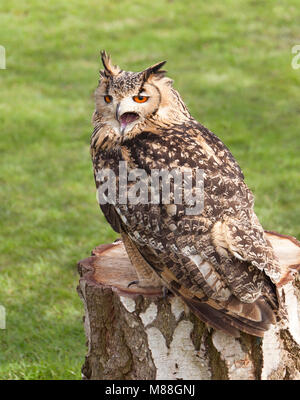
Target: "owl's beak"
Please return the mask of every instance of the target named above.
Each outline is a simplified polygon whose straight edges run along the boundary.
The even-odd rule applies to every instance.
[[[139,115],[135,112],[125,112],[123,114],[121,110],[120,112],[120,103],[118,103],[116,109],[116,118],[119,123],[120,123],[120,131],[121,135],[123,135],[127,126],[138,119],[139,119]]]
[[[115,113],[116,117],[116,120],[119,121],[119,117],[120,117],[119,113],[120,107],[120,103],[118,103],[116,107],[116,115]]]
[[[121,115],[119,119],[121,131],[122,136],[123,135],[125,130],[128,125],[135,121],[139,118],[139,115],[137,113],[133,112],[125,112],[125,113]]]

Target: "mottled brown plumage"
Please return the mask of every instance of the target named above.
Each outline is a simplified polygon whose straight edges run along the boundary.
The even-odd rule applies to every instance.
[[[110,58],[103,51],[102,58],[104,67],[96,94],[96,109],[93,116],[94,131],[91,140],[91,152],[97,188],[104,183],[98,177],[98,173],[106,167],[115,172],[117,201],[113,204],[101,204],[102,211],[114,230],[121,234],[130,259],[137,270],[140,286],[163,285],[175,294],[181,297],[196,315],[211,326],[238,337],[240,330],[260,337],[275,319],[279,304],[276,285],[280,278],[279,263],[267,238],[253,210],[253,195],[244,182],[241,170],[231,153],[218,137],[200,124],[191,116],[177,91],[172,86],[172,82],[160,68],[165,63],[159,63],[139,73],[127,72],[112,64]],[[181,204],[164,204],[120,203],[118,185],[120,177],[119,161],[127,162],[127,170],[138,168],[147,172],[143,179],[149,182],[152,169],[177,169],[181,171],[198,168],[204,170],[204,209],[198,215],[187,215],[186,210],[189,206],[185,198]],[[135,182],[128,181],[127,190],[133,189]],[[133,100],[137,95],[145,102],[139,103]],[[173,195],[176,187],[174,182],[170,189]]]

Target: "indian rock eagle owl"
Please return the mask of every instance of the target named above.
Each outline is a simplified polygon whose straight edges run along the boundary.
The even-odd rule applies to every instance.
[[[243,173],[231,153],[221,140],[192,117],[179,94],[172,86],[173,81],[167,77],[161,68],[165,62],[161,62],[137,73],[122,70],[113,64],[106,52],[101,52],[104,68],[100,73],[100,81],[95,93],[96,107],[93,117],[94,129],[91,140],[91,152],[97,188],[104,183],[99,177],[100,170],[112,170],[118,183],[120,161],[126,162],[127,170],[136,169],[144,170],[148,179],[152,170],[175,169],[181,171],[198,168],[204,171],[204,206],[200,214],[190,215],[185,211],[190,205],[184,198],[180,205],[172,201],[172,195],[169,205],[162,202],[120,202],[117,195],[115,202],[102,202],[101,208],[106,218],[116,232],[120,233],[129,257],[137,272],[140,286],[163,286],[180,297],[199,318],[214,328],[235,336],[241,331],[260,337],[276,319],[279,303],[276,284],[280,278],[280,269],[278,261],[259,221],[253,210],[254,200],[251,192],[245,183]],[[126,189],[130,190],[134,182],[128,180]],[[176,188],[171,184],[171,195]]]

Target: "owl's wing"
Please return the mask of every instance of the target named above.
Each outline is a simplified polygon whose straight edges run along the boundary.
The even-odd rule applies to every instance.
[[[239,178],[243,180],[244,176],[242,170],[230,151],[224,143],[212,132],[201,124],[197,122],[197,131],[201,132],[200,138],[198,135],[198,141],[201,137],[201,146],[205,143],[205,147],[212,150],[214,154],[218,156],[224,166],[234,172]]]
[[[108,203],[104,204],[101,204],[100,207],[106,219],[112,227],[117,233],[120,233],[120,218],[116,211],[114,206]]]
[[[189,136],[179,135],[169,138],[143,137],[143,141],[137,143],[136,148],[145,150],[138,153],[131,142],[131,157],[136,157],[140,167],[146,170],[156,167],[161,168],[167,165],[176,167],[176,156],[169,155],[168,150],[161,154],[153,150],[153,144],[160,140],[162,148],[172,148],[168,142],[188,156],[181,158],[178,154],[179,164],[193,168],[196,164],[205,171],[204,192],[205,196],[203,213],[196,215],[186,215],[187,204],[168,205],[160,204],[141,204],[121,206],[117,211],[122,219],[123,229],[133,242],[136,249],[172,292],[181,297],[196,315],[203,321],[216,328],[236,336],[240,330],[260,337],[275,320],[275,311],[278,307],[276,289],[268,275],[272,270],[272,264],[275,260],[270,246],[263,235],[263,231],[253,212],[253,196],[244,183],[241,172],[229,151],[222,148],[218,140],[209,143],[201,137],[194,141]]]
[[[137,262],[151,267],[160,278],[165,286],[181,298],[200,319],[216,329],[221,330],[235,336],[239,336],[239,330],[257,336],[262,336],[271,323],[275,323],[275,316],[274,311],[277,307],[276,291],[267,275],[254,265],[251,272],[251,261],[244,261],[232,254],[229,249],[224,256],[224,240],[219,231],[218,243],[213,245],[213,240],[207,238],[207,247],[197,254],[188,254],[194,244],[201,239],[198,235],[179,233],[168,229],[177,220],[161,218],[161,206],[153,206],[146,212],[141,210],[142,204],[135,211],[135,215],[146,216],[153,226],[149,226],[145,220],[141,221],[134,228],[130,218],[132,214],[127,212],[122,218],[122,231],[131,243],[129,248],[125,245],[128,253],[137,255],[130,260],[140,260]],[[222,245],[223,256],[215,263],[215,256]],[[236,251],[233,240],[225,244],[232,251]],[[180,219],[183,224],[186,217],[184,216]],[[198,215],[193,217],[197,221]],[[205,246],[203,241],[200,247]],[[219,267],[224,264],[224,269]]]
[[[212,238],[214,245],[219,253],[225,253],[225,257],[231,255],[241,261],[249,263],[250,267],[262,271],[270,278],[273,283],[278,283],[281,276],[280,266],[276,258],[271,245],[265,235],[265,233],[254,212],[251,209],[250,212],[241,212],[236,216],[229,216],[225,215],[222,220],[214,224],[212,231]]]
[[[166,150],[163,154],[156,154],[152,147],[157,140],[161,141],[161,148],[167,148],[169,142],[188,156],[178,160],[185,166],[193,168],[197,164],[206,174],[204,185],[204,211],[197,215],[186,215],[185,211],[187,204],[174,205],[154,204],[147,205],[139,204],[120,207],[118,211],[124,224],[124,229],[145,261],[152,267],[171,291],[180,296],[193,311],[204,321],[216,328],[236,335],[238,329],[260,337],[275,319],[274,311],[278,307],[276,289],[268,274],[272,272],[272,263],[276,263],[270,246],[264,236],[263,231],[253,211],[253,196],[244,183],[240,169],[228,150],[224,149],[216,138],[211,144],[201,137],[193,140],[188,136],[179,135],[169,138],[143,137],[143,141],[137,142],[137,149],[143,147],[145,151],[137,153],[131,142],[131,156],[136,158],[141,168],[148,170],[155,167],[161,168],[165,165],[176,166],[176,158]],[[188,153],[189,148],[194,150]]]
[[[176,254],[177,264],[180,264],[180,269],[174,270],[170,263],[170,259],[175,259],[174,254],[159,256],[150,244],[146,245],[133,241],[137,251],[143,258],[155,271],[162,280],[165,285],[176,295],[182,298],[191,310],[204,322],[213,327],[236,337],[239,337],[239,330],[257,336],[263,336],[264,331],[268,329],[270,324],[275,322],[273,311],[267,302],[261,297],[252,303],[242,303],[234,294],[229,294],[228,299],[222,302],[209,297],[204,289],[205,284],[199,284],[196,288],[191,286],[187,275],[184,273],[187,260],[179,254]],[[206,262],[206,268],[211,269],[210,277],[215,274],[212,265]],[[193,268],[192,266],[189,272],[192,272]]]

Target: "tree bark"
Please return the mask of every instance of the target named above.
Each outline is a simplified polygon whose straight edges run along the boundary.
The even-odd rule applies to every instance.
[[[82,371],[83,379],[88,380],[100,379],[105,380],[119,379],[124,380],[159,380],[163,379],[170,380],[182,379],[199,380],[210,380],[214,379],[233,380],[300,379],[300,291],[299,278],[285,280],[279,291],[286,310],[286,318],[266,332],[263,339],[243,334],[237,339],[208,327],[193,315],[179,298],[169,294],[165,295],[158,289],[141,289],[134,285],[128,288],[128,283],[137,279],[135,272],[128,258],[122,242],[119,241],[113,244],[99,246],[93,251],[92,256],[78,263],[80,277],[78,292],[83,301],[85,310],[84,323],[88,349]]]

